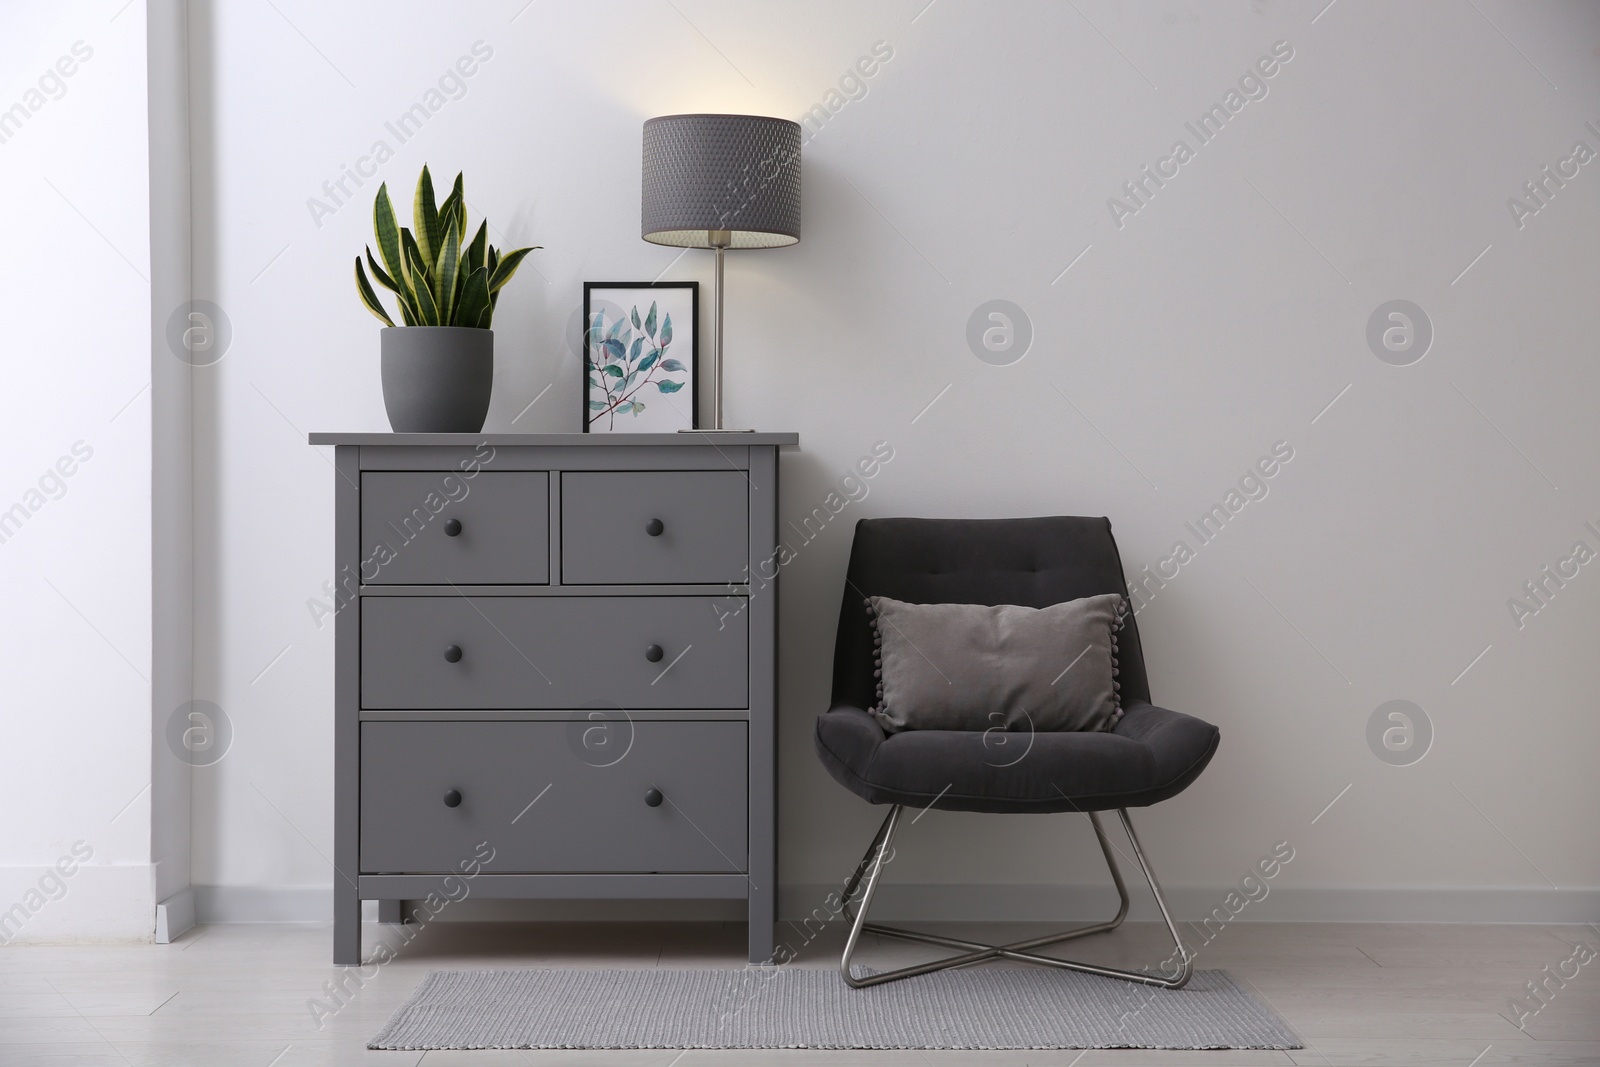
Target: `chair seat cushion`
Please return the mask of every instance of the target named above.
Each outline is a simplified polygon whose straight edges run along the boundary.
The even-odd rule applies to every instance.
[[[1026,732],[915,730],[888,735],[864,709],[839,705],[818,718],[815,740],[820,759],[837,781],[871,803],[995,813],[1042,813],[1103,810],[1150,805],[1177,795],[1201,773],[1219,744],[1220,730],[1204,721],[1143,702],[1129,702],[1112,732]]]

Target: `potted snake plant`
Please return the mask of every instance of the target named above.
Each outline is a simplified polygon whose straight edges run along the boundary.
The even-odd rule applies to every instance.
[[[366,247],[366,266],[377,283],[396,296],[402,324],[397,326],[378,298],[359,255],[355,261],[355,279],[363,305],[386,326],[381,332],[381,378],[386,411],[395,432],[477,432],[482,429],[491,398],[494,365],[492,319],[499,292],[535,246],[502,253],[488,243],[486,220],[469,240],[461,173],[442,204],[436,204],[430,172],[423,166],[413,202],[413,229],[399,226],[385,184],[380,186],[374,205],[374,228],[382,266]]]

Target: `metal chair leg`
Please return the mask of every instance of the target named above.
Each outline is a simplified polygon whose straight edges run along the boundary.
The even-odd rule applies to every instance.
[[[903,808],[896,804],[891,810],[872,847],[857,869],[858,874],[870,857],[870,869],[858,912],[852,924],[841,960],[840,969],[844,981],[853,988],[860,988],[943,969],[969,964],[994,957],[1001,950],[993,946],[975,946],[978,951],[858,979],[852,972],[851,960],[864,928],[879,932],[897,933],[890,928],[867,926],[865,920],[880,880],[886,856],[892,847],[893,840]],[[852,877],[851,890],[858,879]],[[943,940],[947,944],[966,944]]]
[[[855,918],[851,909],[851,902],[879,847],[883,843],[891,822],[896,818],[900,805],[893,806],[878,830],[861,861],[859,862],[847,884],[841,900],[842,913],[847,920],[853,922]]]
[[[1175,989],[1186,985],[1193,973],[1193,956],[1186,950],[1125,809],[1117,810],[1136,859],[1147,881],[1173,941],[1181,964],[1174,976],[1119,969],[1037,955],[1033,949],[1112,930],[1123,924],[1129,909],[1129,895],[1110,843],[1096,813],[1088,813],[1119,895],[1120,906],[1112,920],[997,946],[865,922],[897,829],[903,807],[894,805],[848,883],[844,896],[846,916],[850,918],[848,904],[865,873],[866,884],[840,963],[842,978],[855,989],[947,969],[969,966],[991,959],[1002,958]],[[966,951],[926,963],[857,978],[852,972],[852,958],[863,931]]]

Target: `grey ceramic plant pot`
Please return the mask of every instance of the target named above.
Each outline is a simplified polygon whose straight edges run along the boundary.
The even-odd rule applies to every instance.
[[[480,432],[490,404],[493,379],[493,335],[492,330],[461,327],[406,326],[381,329],[381,381],[386,410],[394,432]]]

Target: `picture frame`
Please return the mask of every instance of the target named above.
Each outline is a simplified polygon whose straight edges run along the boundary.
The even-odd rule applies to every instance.
[[[699,428],[699,282],[584,282],[582,346],[584,370],[581,403],[581,423],[584,433],[674,432]]]

